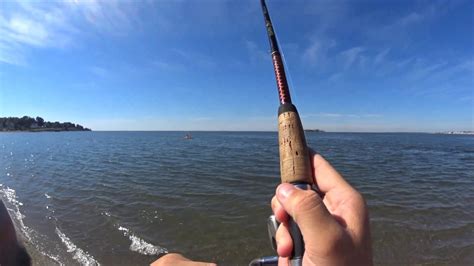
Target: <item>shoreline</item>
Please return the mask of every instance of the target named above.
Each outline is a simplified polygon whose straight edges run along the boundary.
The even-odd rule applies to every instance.
[[[90,132],[93,130],[75,130],[57,129],[46,129],[36,130],[32,129],[34,130],[1,130],[0,133],[21,133],[28,132],[32,133],[51,132]]]
[[[38,129],[20,130],[1,130],[0,133],[4,132],[5,133],[9,133],[14,132],[12,133],[19,132],[32,132],[36,133],[41,132],[90,132],[93,130],[73,130],[57,128],[50,128],[46,129]]]
[[[16,222],[15,224],[15,228],[17,236],[21,246],[25,248],[31,259],[31,265],[34,266],[42,266],[57,265],[61,265],[62,264],[55,260],[44,254],[37,249],[33,243],[29,242],[29,241],[25,236],[20,233],[17,227]]]
[[[14,250],[20,251],[18,259],[22,261],[27,261],[27,257],[22,250],[26,250],[27,255],[28,255],[32,265],[37,266],[57,265],[61,265],[60,262],[41,252],[31,241],[24,232],[22,227],[22,223],[15,218],[15,212],[6,206],[10,206],[10,202],[5,203],[5,202],[0,196],[0,223],[3,228],[0,228],[0,231],[4,234],[6,238],[3,238],[1,244],[8,246]],[[15,236],[15,237],[8,238],[8,235]],[[1,252],[1,245],[0,250]]]

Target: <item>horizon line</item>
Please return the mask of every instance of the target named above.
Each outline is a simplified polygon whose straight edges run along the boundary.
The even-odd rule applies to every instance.
[[[278,130],[97,130],[91,129],[91,131],[98,132],[251,132],[272,133],[278,133]],[[441,132],[435,131],[431,132],[427,131],[334,131],[314,132],[308,132],[317,134],[324,133],[418,133],[429,134],[444,133],[446,132]],[[305,132],[308,130],[304,130]],[[307,129],[310,130],[312,129]]]

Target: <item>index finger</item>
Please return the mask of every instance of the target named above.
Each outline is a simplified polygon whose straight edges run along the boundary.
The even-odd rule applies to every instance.
[[[322,156],[311,151],[312,164],[313,170],[313,175],[315,183],[323,194],[327,193],[331,190],[338,188],[338,189],[343,188],[352,188],[336,170],[331,166],[329,162],[325,160]]]

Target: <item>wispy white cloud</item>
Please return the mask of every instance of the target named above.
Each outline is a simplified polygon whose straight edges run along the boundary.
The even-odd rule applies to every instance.
[[[4,63],[19,65],[23,65],[27,64],[27,59],[29,48],[61,48],[71,44],[71,34],[78,31],[68,20],[66,15],[56,2],[49,5],[43,5],[33,2],[8,2],[8,8],[5,8],[0,11],[0,34],[3,38],[0,38],[0,61]]]
[[[336,46],[336,41],[331,39],[325,39],[321,38],[317,39],[315,37],[310,43],[310,45],[303,50],[302,55],[303,62],[310,65],[315,65],[320,66],[327,65],[328,60],[331,55],[330,50]]]
[[[472,58],[461,61],[455,61],[436,63],[421,61],[414,61],[417,62],[409,66],[410,72],[400,78],[406,83],[408,91],[414,96],[421,96],[425,97],[430,96],[457,96],[461,93],[464,94],[473,92],[474,78],[474,61]]]
[[[111,34],[119,34],[131,29],[136,12],[135,4],[121,5],[119,1],[71,1],[61,2],[11,1],[2,4],[0,11],[0,62],[15,65],[26,65],[31,49],[45,49],[73,47],[80,38],[81,33],[92,28]]]
[[[303,52],[303,62],[305,66],[309,66],[308,70],[311,71],[311,67],[317,67],[314,70],[318,77],[332,83],[348,83],[354,78],[366,77],[375,82],[381,79],[398,79],[393,81],[392,86],[399,86],[398,90],[411,96],[428,97],[454,96],[458,93],[466,94],[473,85],[474,69],[472,56],[462,56],[454,55],[435,57],[419,53],[414,54],[412,50],[401,47],[394,47],[375,41],[362,45],[358,45],[341,49],[342,44],[321,41],[332,39],[327,35],[323,35],[320,40],[315,40],[309,44]],[[427,11],[401,17],[385,25],[399,25],[396,27],[408,27],[403,30],[409,30],[409,24],[421,23],[439,15],[431,7]],[[407,41],[413,41],[409,37]]]
[[[440,70],[445,69],[451,67],[446,63],[448,62],[435,62],[433,63],[429,62],[424,61],[426,60],[417,59],[414,63],[412,70],[414,70],[409,73],[408,77],[413,81],[419,81],[430,77],[435,73],[439,72]]]
[[[303,52],[303,64],[317,67],[319,72],[325,76],[329,76],[328,80],[332,82],[341,81],[346,73],[356,70],[363,70],[374,65],[375,61],[378,65],[383,59],[384,54],[374,57],[365,46],[356,46],[343,50],[336,51],[338,50],[336,42],[330,41],[327,43],[319,41],[315,41]]]
[[[391,25],[393,27],[406,27],[419,22],[426,18],[428,14],[428,13],[421,14],[417,12],[412,12],[394,21]]]
[[[400,44],[409,41],[410,33],[419,26],[430,22],[441,16],[450,10],[455,4],[449,3],[457,1],[432,1],[427,4],[421,5],[405,12],[394,18],[383,23],[377,23],[377,21],[371,21],[369,29],[361,32],[361,33],[366,35],[367,38],[374,41],[378,41],[382,40],[386,42],[391,42],[394,44]]]
[[[25,53],[26,53],[22,47],[20,45],[16,44],[8,44],[2,43],[0,40],[0,63],[4,63],[21,66],[25,66],[27,64],[26,62]]]
[[[83,1],[74,0],[70,1],[66,1],[67,6],[66,7],[67,11],[85,19],[91,25],[100,31],[104,31],[110,34],[125,34],[131,29],[136,22],[135,19],[138,14],[138,7],[139,5],[116,0],[101,1],[97,0],[91,0]]]
[[[346,69],[350,68],[353,64],[357,62],[362,63],[363,58],[361,55],[361,54],[364,50],[364,48],[359,46],[358,47],[354,47],[347,50],[341,52],[340,54],[343,59],[344,63],[344,69]]]
[[[2,27],[3,33],[6,40],[12,42],[23,43],[28,45],[39,46],[43,46],[47,44],[49,32],[45,29],[44,25],[37,23],[29,18],[17,16],[13,16],[7,21],[3,23],[4,27]]]
[[[373,9],[377,11],[359,16],[354,11],[353,2],[347,1],[323,1],[317,5],[308,4],[304,10],[304,14],[308,14],[315,17],[312,33],[308,35],[308,45],[301,51],[303,63],[330,72],[324,74],[334,74],[338,72],[345,71],[356,66],[365,71],[372,71],[375,67],[377,73],[390,72],[384,64],[391,63],[390,56],[399,57],[398,63],[404,64],[403,60],[413,60],[404,56],[404,53],[409,54],[415,43],[416,36],[412,34],[419,27],[439,18],[454,8],[458,4],[447,1],[433,1],[427,4],[413,4],[407,9],[394,16],[393,12],[385,13],[385,9]],[[346,35],[363,36],[359,41],[357,37],[352,42],[353,46],[348,48],[344,46],[344,41],[340,41],[338,37],[342,28]],[[342,74],[333,77],[341,78]],[[418,56],[423,57],[423,53]]]

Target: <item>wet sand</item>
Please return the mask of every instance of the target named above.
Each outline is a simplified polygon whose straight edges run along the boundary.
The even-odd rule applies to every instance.
[[[20,234],[17,233],[18,239],[21,239],[22,243],[21,243],[26,249],[31,258],[32,265],[35,266],[42,266],[59,265],[57,262],[45,255],[40,252],[35,248],[33,244],[28,242],[26,238]]]
[[[38,251],[34,245],[28,241],[28,239],[22,232],[18,224],[10,217],[15,214],[9,212],[3,201],[0,200],[0,218],[1,234],[0,243],[3,247],[0,251],[0,256],[7,256],[7,258],[0,258],[2,259],[6,259],[11,256],[12,252],[15,253],[18,251],[23,255],[22,247],[24,247],[31,259],[32,265],[36,265],[40,266],[45,265],[58,265],[58,263],[52,259]],[[19,256],[21,257],[20,261],[28,261],[27,257],[26,256]],[[16,259],[16,263],[23,264]]]

